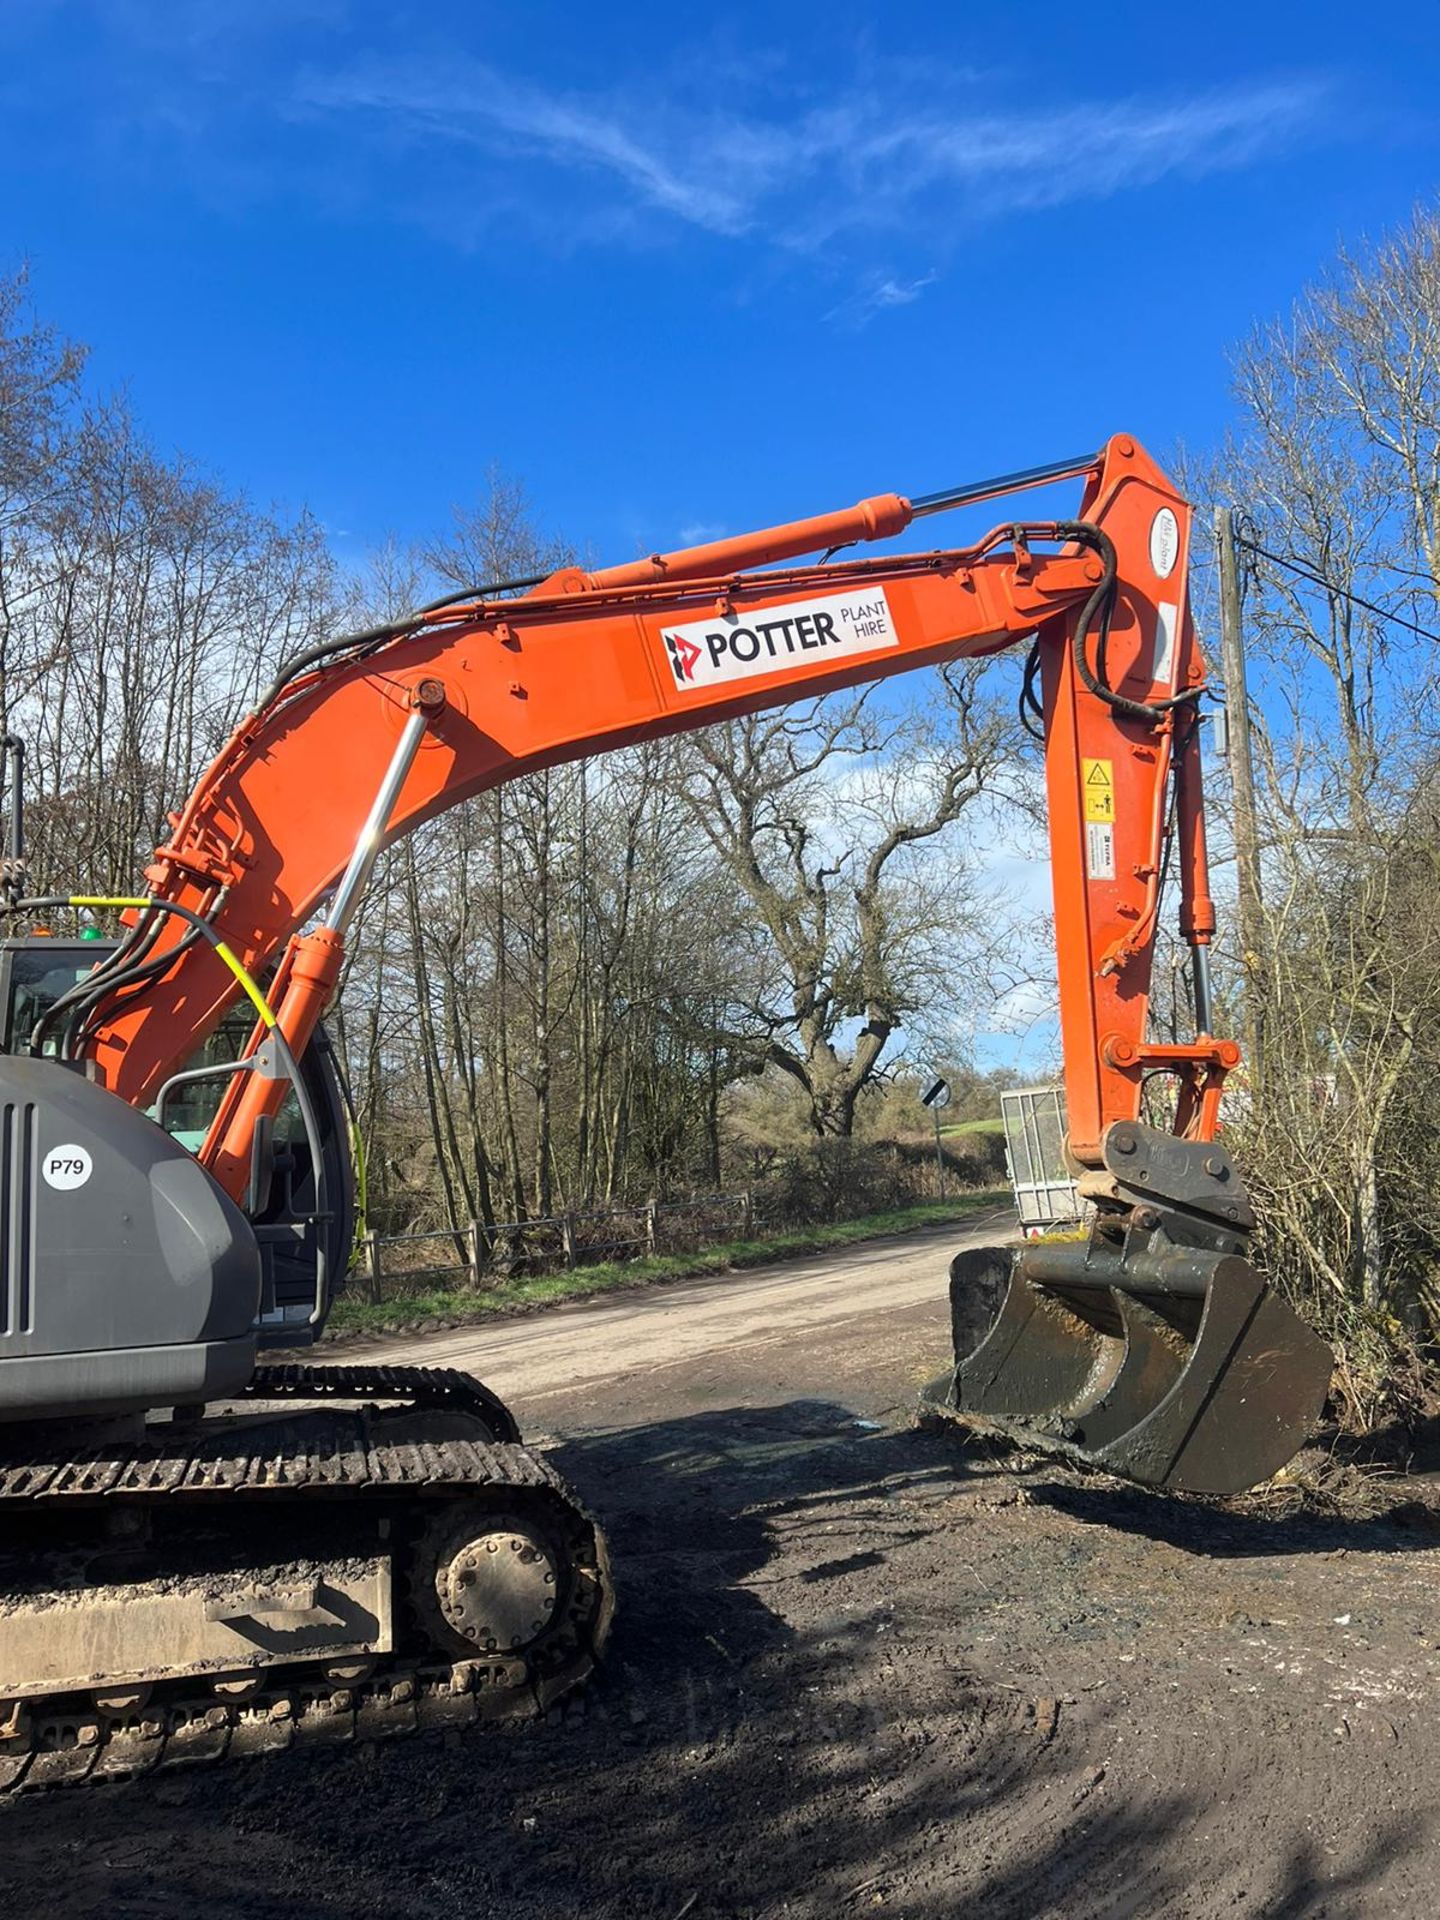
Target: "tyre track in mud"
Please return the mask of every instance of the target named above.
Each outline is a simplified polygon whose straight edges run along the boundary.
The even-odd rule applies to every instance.
[[[1194,1507],[1174,1540],[1156,1540],[1098,1522],[1141,1519],[1154,1503],[1058,1475],[979,1468],[957,1477],[943,1451],[918,1470],[914,1451],[928,1435],[851,1443],[871,1473],[857,1483],[843,1440],[812,1435],[812,1469],[828,1453],[833,1471],[822,1497],[797,1493],[793,1462],[783,1496],[759,1506],[793,1573],[766,1572],[767,1600],[791,1633],[780,1698],[751,1682],[792,1779],[766,1806],[759,1830],[788,1875],[754,1911],[830,1914],[863,1883],[866,1897],[904,1914],[1429,1913],[1434,1903],[1434,1653],[1404,1631],[1408,1608],[1434,1613],[1435,1548],[1430,1533],[1381,1522],[1362,1528],[1361,1569],[1330,1527],[1282,1543]],[[712,1789],[736,1801],[764,1761],[739,1738],[707,1752]],[[769,1414],[747,1448],[759,1479],[780,1473],[785,1447]],[[1363,1631],[1322,1612],[1365,1588],[1372,1608]],[[1297,1581],[1287,1561],[1301,1556],[1316,1580]],[[658,1583],[673,1595],[682,1576],[672,1563]],[[830,1540],[869,1543],[830,1555]],[[720,1854],[704,1862],[724,1885]]]
[[[642,1347],[617,1307],[610,1356],[590,1308],[582,1353],[563,1313],[523,1323],[530,1386],[514,1397],[521,1422],[610,1529],[621,1598],[608,1669],[585,1700],[530,1730],[394,1744],[35,1802],[0,1814],[0,1879],[8,1912],[64,1898],[66,1915],[422,1917],[452,1910],[524,1920],[737,1920],[872,1914],[941,1917],[1302,1916],[1430,1915],[1440,1858],[1440,1527],[1404,1485],[1379,1515],[1276,1517],[1252,1505],[1168,1501],[908,1423],[916,1386],[943,1358],[945,1241],[905,1251],[908,1303],[886,1306],[879,1262],[847,1289],[843,1257],[804,1313],[736,1293],[729,1327],[710,1289],[713,1325],[666,1358]],[[451,1359],[436,1339],[413,1344],[406,1359]]]

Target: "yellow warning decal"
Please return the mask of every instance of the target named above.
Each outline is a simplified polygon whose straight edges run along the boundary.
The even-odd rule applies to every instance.
[[[1113,761],[1109,759],[1087,759],[1082,759],[1082,782],[1084,801],[1084,817],[1087,822],[1110,822],[1115,818],[1114,802]]]

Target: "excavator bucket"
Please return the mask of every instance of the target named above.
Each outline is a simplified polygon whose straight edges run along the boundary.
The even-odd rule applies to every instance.
[[[961,1253],[952,1264],[950,1286],[956,1365],[926,1392],[931,1405],[1156,1488],[1215,1494],[1240,1492],[1272,1476],[1301,1448],[1320,1415],[1330,1380],[1331,1356],[1325,1344],[1274,1294],[1241,1255],[1174,1246],[1128,1254],[1113,1246],[1039,1243],[1016,1250],[990,1248]]]

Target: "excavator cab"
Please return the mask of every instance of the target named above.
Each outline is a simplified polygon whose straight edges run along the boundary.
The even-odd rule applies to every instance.
[[[76,941],[38,932],[0,941],[0,1050],[8,1054],[25,1051],[36,1021],[115,949],[115,943],[100,936],[97,929],[88,929]]]
[[[292,1094],[282,1107],[262,1144],[263,1161],[249,1213],[261,1256],[263,1282],[255,1330],[268,1347],[313,1344],[348,1266],[355,1231],[356,1207],[351,1124],[343,1084],[329,1036],[321,1027],[298,1062],[317,1128],[323,1172],[317,1183],[316,1155]],[[40,931],[0,941],[0,1054],[25,1056],[36,1023],[69,991],[115,951],[116,942],[88,927],[75,939]],[[158,1117],[171,1137],[193,1154],[199,1150],[219,1101],[223,1079],[196,1077],[178,1086]],[[238,1057],[249,1035],[251,1022],[238,1012],[230,1014],[185,1066],[188,1075]],[[316,1319],[317,1272],[328,1276],[322,1314]]]
[[[264,1279],[257,1329],[267,1347],[309,1346],[318,1338],[350,1263],[357,1227],[356,1138],[343,1078],[328,1030],[319,1024],[297,1063],[314,1125],[314,1140],[292,1091],[256,1142],[256,1170],[247,1211],[260,1244]],[[163,1103],[162,1125],[191,1152],[199,1152],[220,1103],[225,1064],[239,1058],[251,1033],[252,1020],[237,1007],[228,1014],[183,1070],[188,1076]],[[317,1182],[317,1149],[322,1168]]]

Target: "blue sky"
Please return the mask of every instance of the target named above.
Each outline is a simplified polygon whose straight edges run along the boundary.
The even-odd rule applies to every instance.
[[[519,0],[5,0],[0,12],[3,264],[29,259],[41,311],[92,346],[96,381],[126,386],[150,431],[267,499],[315,507],[342,553],[436,529],[495,461],[524,480],[544,524],[602,559],[838,505],[874,490],[920,491],[1090,445],[1123,425],[1160,451],[1214,440],[1227,419],[1225,348],[1324,266],[1338,243],[1380,231],[1433,191],[1440,168],[1440,40],[1433,1],[1389,7],[1381,34],[1359,35],[1353,5],[991,5],[588,6]]]
[[[28,260],[40,311],[92,347],[96,385],[125,388],[161,448],[184,452],[264,501],[315,509],[341,558],[356,565],[381,539],[431,536],[497,465],[525,483],[542,527],[600,562],[838,506],[875,491],[920,492],[1086,449],[1124,428],[1161,455],[1215,444],[1228,422],[1226,350],[1351,245],[1396,223],[1440,185],[1440,38],[1434,0],[1394,0],[1373,34],[1353,4],[1013,4],[874,6],[846,0],[688,9],[641,0],[424,0],[0,0],[0,269]],[[1029,1036],[982,1034],[981,1054],[1043,1073],[1054,1034],[1041,994]],[[1045,868],[1021,849],[993,851],[996,883],[1044,912]],[[973,536],[995,509],[928,526],[927,541]]]

